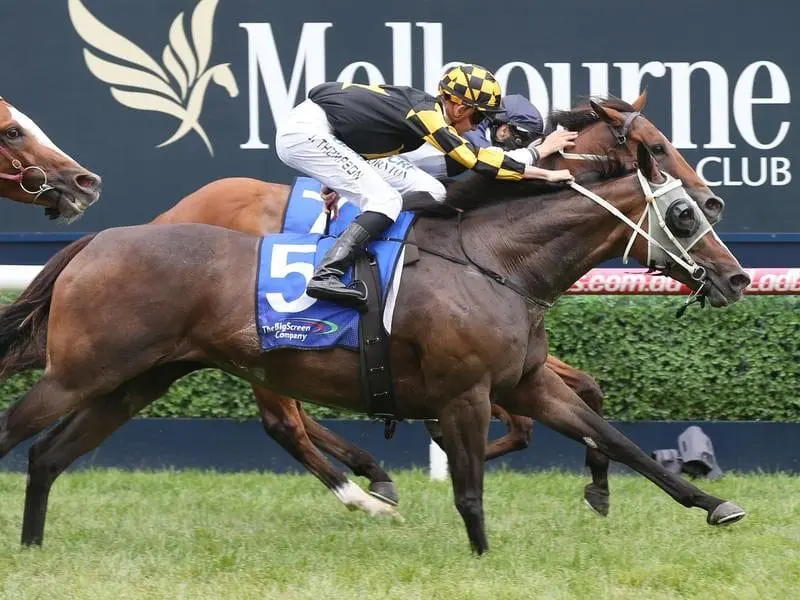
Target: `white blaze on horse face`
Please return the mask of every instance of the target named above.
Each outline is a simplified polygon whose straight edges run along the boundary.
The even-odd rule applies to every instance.
[[[363,510],[373,516],[380,515],[386,515],[396,517],[400,516],[398,512],[390,505],[366,493],[356,484],[349,480],[346,483],[332,490],[336,497],[351,510],[359,509]]]
[[[39,143],[57,152],[73,162],[77,164],[75,160],[58,147],[41,129],[33,120],[10,104],[7,104],[13,119],[24,129],[27,134],[35,137]]]

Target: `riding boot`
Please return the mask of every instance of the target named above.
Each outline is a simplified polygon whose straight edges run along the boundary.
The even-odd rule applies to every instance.
[[[358,255],[369,241],[375,238],[392,223],[391,219],[380,213],[372,212],[364,212],[357,217],[345,229],[325,255],[306,287],[306,294],[313,298],[325,300],[348,306],[359,306],[366,303],[366,295],[362,289],[348,287],[341,281],[348,268],[352,267]]]

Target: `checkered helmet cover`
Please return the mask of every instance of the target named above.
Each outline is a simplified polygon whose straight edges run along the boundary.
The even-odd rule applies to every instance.
[[[499,84],[492,73],[482,66],[476,65],[464,65],[451,68],[445,73],[439,84],[439,92],[454,102],[474,107],[479,110],[486,112],[497,112],[502,110],[500,105],[502,93]]]

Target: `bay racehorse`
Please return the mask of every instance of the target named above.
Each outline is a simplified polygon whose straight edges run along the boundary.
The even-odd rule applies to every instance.
[[[643,93],[632,105],[614,100],[552,115],[551,122],[581,132],[571,153],[564,157],[554,157],[552,168],[570,168],[577,174],[592,167],[592,158],[608,154],[633,163],[636,144],[645,143],[658,159],[662,169],[683,181],[708,218],[715,223],[719,218],[724,204],[704,184],[680,154],[657,128],[640,113],[647,100]],[[397,500],[396,490],[388,475],[369,454],[339,437],[308,417],[299,402],[266,389],[253,386],[262,421],[267,432],[349,506],[379,512],[385,507],[370,501],[320,453],[319,448],[348,465],[356,474],[369,478],[371,493],[393,503]],[[249,179],[229,178],[205,186],[156,218],[154,223],[207,223],[255,235],[264,235],[279,231],[289,194],[289,186]],[[0,347],[5,355],[0,364],[4,376],[23,369],[44,366],[49,296],[54,276],[91,238],[87,237],[58,254],[10,310],[0,315]],[[53,470],[64,469],[82,454],[89,451],[134,415],[131,411],[117,405],[84,407],[69,416],[59,429],[63,451]],[[527,447],[532,429],[531,418],[510,414],[495,403],[491,412],[506,424],[510,432],[487,447],[487,460]],[[593,378],[548,354],[546,367],[554,371],[595,411],[602,415],[603,394]],[[602,515],[608,514],[608,457],[589,446],[586,459],[593,477],[584,494],[589,505]],[[66,442],[83,422],[91,422],[94,435]],[[434,439],[441,442],[439,432],[429,424]],[[38,318],[32,318],[31,309],[35,304]]]
[[[684,506],[704,508],[709,524],[734,523],[746,514],[738,506],[707,494],[662,467],[594,412],[551,370],[543,368],[548,351],[543,319],[546,308],[589,268],[625,252],[644,264],[652,253],[662,250],[671,273],[719,308],[739,300],[750,279],[718,238],[700,209],[687,196],[680,182],[662,174],[645,145],[638,145],[635,173],[572,190],[533,195],[548,185],[496,183],[478,178],[448,192],[450,203],[468,213],[464,219],[421,217],[414,228],[423,251],[420,261],[405,270],[390,343],[399,418],[438,419],[450,465],[456,505],[465,522],[471,546],[478,554],[487,550],[482,501],[484,464],[492,400],[513,413],[533,418],[643,474]],[[252,305],[259,238],[211,226],[184,224],[113,229],[100,233],[66,266],[55,282],[50,306],[46,370],[32,389],[0,417],[0,456],[78,407],[119,405],[134,413],[159,397],[174,380],[198,368],[215,367],[267,388],[326,405],[359,410],[359,362],[356,354],[345,350],[260,352]],[[32,447],[22,538],[24,544],[42,543],[49,490],[57,473],[49,468],[62,443],[58,433]],[[478,274],[489,268],[515,284],[514,288]],[[96,435],[88,421],[70,439]],[[477,272],[461,266],[468,255]],[[647,223],[649,234],[635,224]]]
[[[69,222],[81,216],[85,210],[100,198],[101,178],[88,171],[57,147],[32,119],[0,97],[0,196],[22,203],[42,206],[48,218]]]

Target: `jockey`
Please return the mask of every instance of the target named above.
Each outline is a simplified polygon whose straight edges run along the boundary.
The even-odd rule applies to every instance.
[[[493,147],[501,149],[513,159],[535,166],[545,157],[573,146],[578,133],[565,130],[554,131],[543,139],[544,125],[542,115],[531,102],[521,94],[506,95],[501,102],[502,112],[495,113],[485,119],[474,129],[465,133],[464,137],[476,147]],[[425,187],[421,180],[428,176],[441,180],[454,177],[466,171],[464,167],[429,144],[425,144],[414,151],[386,159],[374,160],[370,163],[382,172],[388,174],[387,180],[403,193],[409,188],[428,187],[436,200],[443,201],[445,192],[443,184],[438,183],[439,188],[434,190],[436,184],[429,183]]]
[[[276,152],[285,164],[319,180],[322,184],[358,204],[363,212],[347,227],[324,257],[307,286],[306,293],[311,297],[357,306],[367,301],[362,291],[345,285],[341,278],[367,243],[379,235],[397,218],[402,206],[401,193],[385,181],[381,173],[366,161],[415,149],[427,142],[464,167],[499,180],[541,179],[554,182],[572,180],[568,170],[550,171],[515,160],[496,148],[477,148],[461,136],[490,114],[500,110],[501,89],[493,75],[484,68],[474,64],[450,68],[441,79],[438,98],[409,87],[361,85],[334,82],[321,84],[310,90],[307,100],[295,107],[277,128]]]
[[[505,150],[512,150],[530,146],[536,140],[542,137],[544,129],[544,123],[541,114],[533,104],[524,96],[517,94],[505,96],[500,103],[503,111],[486,119],[472,131],[465,134],[466,138],[478,147],[492,146],[499,147]]]

